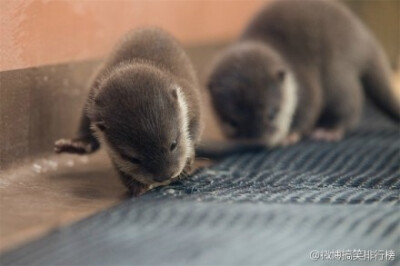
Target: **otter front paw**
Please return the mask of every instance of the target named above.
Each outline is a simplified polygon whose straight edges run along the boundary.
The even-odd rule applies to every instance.
[[[150,186],[150,185],[143,184],[136,181],[131,181],[128,186],[129,190],[132,195],[132,196],[137,197],[142,195],[151,189]]]
[[[93,152],[97,150],[99,146],[98,142],[95,140],[91,140],[83,138],[78,138],[74,139],[61,139],[56,141],[54,145],[54,151],[57,153],[61,153],[66,152],[64,153],[84,154],[88,154]]]
[[[311,135],[311,138],[315,140],[326,141],[330,142],[333,141],[338,141],[342,139],[344,135],[344,133],[343,129],[339,128],[326,129],[324,128],[318,128],[314,130]]]
[[[300,141],[301,137],[299,133],[290,133],[284,140],[283,138],[282,144],[281,142],[282,146],[287,146],[292,145]]]
[[[183,174],[187,175],[191,173],[193,169],[194,159],[194,157],[191,157],[187,159],[186,164],[182,172],[183,172]]]

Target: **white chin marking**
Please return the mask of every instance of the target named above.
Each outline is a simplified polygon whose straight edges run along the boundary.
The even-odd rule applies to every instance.
[[[187,158],[189,158],[193,152],[191,143],[190,139],[189,128],[189,115],[188,106],[185,97],[184,93],[180,90],[182,89],[178,87],[177,90],[177,99],[180,111],[181,122],[180,129],[182,143],[184,147],[184,151],[181,160],[181,165],[179,166],[179,170],[176,175],[177,176],[181,173],[184,168],[186,164]]]
[[[292,73],[288,72],[284,80],[284,84],[282,86],[282,98],[281,105],[279,113],[276,118],[275,122],[276,132],[269,138],[268,143],[269,146],[275,146],[280,144],[284,138],[288,136],[293,117],[297,106],[297,91],[298,87],[295,78]]]

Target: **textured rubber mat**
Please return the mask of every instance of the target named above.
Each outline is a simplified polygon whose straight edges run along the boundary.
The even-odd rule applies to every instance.
[[[393,206],[387,206],[383,208],[376,206],[337,205],[333,206],[313,205],[272,205],[243,203],[239,204],[192,202],[174,200],[152,201],[141,200],[127,202],[109,211],[54,233],[47,237],[3,256],[2,265],[314,265],[309,254],[315,250],[322,251],[373,250],[394,250],[398,253],[400,230],[398,225],[400,208]],[[396,261],[363,261],[362,265],[395,265]],[[321,260],[317,264],[324,262],[328,265],[343,264],[344,260]],[[354,265],[360,265],[360,261],[353,261]]]
[[[329,143],[306,141],[294,146],[232,156],[209,168],[200,169],[191,178],[154,191],[138,199],[131,199],[111,209],[68,227],[58,230],[43,238],[3,255],[1,265],[322,265],[400,265],[400,132],[398,126],[391,124],[375,112],[367,111],[367,118],[361,126],[339,143]]]

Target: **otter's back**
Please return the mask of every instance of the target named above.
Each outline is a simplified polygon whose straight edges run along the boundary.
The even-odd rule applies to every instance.
[[[192,81],[196,80],[193,68],[186,54],[175,39],[163,30],[156,28],[147,28],[128,32],[116,46],[113,51],[114,51],[108,59],[106,63],[106,68],[111,68],[123,62],[140,60],[138,61],[146,61],[155,66],[168,71],[177,77]]]
[[[276,49],[289,61],[306,65],[320,66],[328,60],[343,59],[349,62],[359,65],[364,63],[364,59],[370,49],[371,37],[369,32],[355,16],[351,12],[338,2],[321,0],[305,0],[301,1],[281,0],[272,3],[262,10],[250,23],[241,36],[240,40],[254,39],[266,41]]]

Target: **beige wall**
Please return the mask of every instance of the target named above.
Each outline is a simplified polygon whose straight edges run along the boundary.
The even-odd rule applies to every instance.
[[[152,0],[148,1],[138,0],[117,1],[107,0],[84,1],[72,0],[68,1],[64,0],[0,0],[0,34],[1,38],[0,47],[0,71],[92,58],[104,55],[121,35],[129,29],[145,25],[153,25],[161,27],[169,31],[185,44],[224,40],[235,37],[249,18],[265,1],[257,0],[244,1],[200,0],[162,0]]]
[[[132,28],[148,25],[159,26],[169,31],[185,44],[195,44],[207,42],[223,41],[236,37],[248,20],[267,0],[0,0],[0,71],[66,62],[99,57],[107,53],[111,47],[123,33]],[[400,0],[344,0],[371,28],[380,40],[393,63],[397,63],[400,50],[399,38],[400,30]]]
[[[372,31],[384,48],[391,62],[391,64],[399,70],[400,64],[400,0],[344,0],[349,6],[365,23]]]

